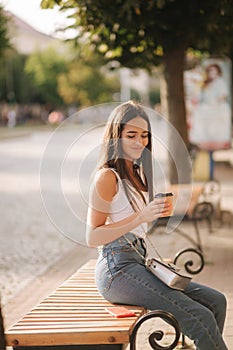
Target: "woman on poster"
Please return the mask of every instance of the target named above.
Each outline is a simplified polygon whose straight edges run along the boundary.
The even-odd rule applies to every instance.
[[[205,70],[205,74],[206,76],[201,91],[198,105],[194,110],[191,117],[190,139],[190,143],[197,144],[202,148],[211,150],[223,148],[228,148],[231,138],[231,110],[229,102],[229,90],[222,76],[222,70],[219,64],[215,63],[210,63]]]

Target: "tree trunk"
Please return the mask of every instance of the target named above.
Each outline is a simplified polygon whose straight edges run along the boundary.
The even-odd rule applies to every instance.
[[[164,74],[166,90],[166,94],[168,118],[174,128],[171,127],[169,135],[169,148],[170,154],[169,175],[171,183],[189,183],[191,179],[191,163],[188,150],[188,145],[189,145],[186,120],[186,113],[184,97],[184,89],[183,76],[184,68],[185,50],[183,47],[173,51],[168,50],[164,52]]]

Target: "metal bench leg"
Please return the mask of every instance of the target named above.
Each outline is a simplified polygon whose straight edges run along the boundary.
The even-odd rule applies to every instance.
[[[1,350],[5,350],[6,348],[5,338],[4,329],[4,323],[2,315],[1,305],[0,307],[0,348]]]
[[[174,230],[174,232],[175,232],[186,239],[190,242],[201,252],[202,252],[202,245],[200,237],[200,235],[197,225],[196,227],[194,220],[193,223],[195,231],[196,236],[196,240],[191,237],[190,236],[190,235],[182,230],[178,227],[175,227],[175,229],[172,225],[168,225],[169,228]]]
[[[195,230],[197,242],[196,247],[197,245],[197,247],[200,251],[201,252],[203,253],[203,251],[201,239],[199,230],[198,225],[198,221],[195,219],[193,219],[193,222]]]
[[[185,348],[185,336],[186,335],[182,334],[182,348]]]

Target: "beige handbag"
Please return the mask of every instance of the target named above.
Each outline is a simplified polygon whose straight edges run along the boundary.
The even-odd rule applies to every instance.
[[[191,276],[184,275],[178,272],[180,268],[173,264],[167,263],[162,260],[161,260],[154,258],[150,258],[146,260],[146,267],[158,278],[164,283],[171,288],[177,290],[184,291],[188,285],[191,280]]]
[[[145,264],[145,265],[150,272],[151,272],[164,283],[169,287],[177,290],[184,291],[190,282],[192,278],[190,276],[182,274],[179,272],[180,268],[174,264],[165,262],[154,245],[148,237],[146,236],[147,240],[151,245],[159,258],[147,258]],[[136,247],[131,244],[128,239],[127,240],[138,254],[144,259],[145,259],[136,248]]]

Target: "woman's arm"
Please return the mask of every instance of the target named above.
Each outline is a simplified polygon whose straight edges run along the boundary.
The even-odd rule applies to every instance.
[[[86,241],[89,246],[98,246],[109,243],[135,228],[144,222],[150,222],[157,219],[160,215],[165,215],[169,209],[168,204],[165,203],[163,198],[158,198],[149,203],[142,211],[136,212],[124,219],[114,223],[106,223],[109,213],[111,202],[117,191],[117,180],[115,175],[110,169],[104,169],[99,172],[95,180],[94,185],[91,191],[87,219]]]

